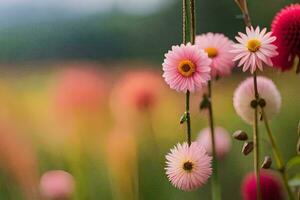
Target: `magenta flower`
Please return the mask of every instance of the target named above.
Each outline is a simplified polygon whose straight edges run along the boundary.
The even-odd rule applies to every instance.
[[[266,170],[261,170],[260,177],[261,190],[262,194],[262,199],[265,200],[282,200],[284,199],[283,194],[283,190],[282,186],[280,182],[276,176],[270,172]],[[257,190],[256,185],[256,177],[254,173],[248,173],[250,174],[246,175],[244,179],[241,187],[242,195],[244,200],[257,200],[256,191]]]
[[[228,132],[224,128],[220,127],[216,127],[215,130],[215,141],[216,153],[218,158],[224,158],[230,150],[231,148],[231,137]],[[212,155],[212,146],[211,133],[210,128],[206,128],[202,130],[201,130],[198,136],[197,141],[204,146],[206,150],[209,155]]]
[[[211,78],[210,74],[211,68],[210,69],[211,60],[204,51],[189,43],[185,45],[181,44],[180,46],[176,45],[177,46],[172,46],[172,50],[165,54],[165,57],[163,65],[163,72],[164,70],[163,76],[165,80],[170,87],[170,88],[174,89],[179,92],[185,92],[188,90],[192,92],[196,91],[202,88]]]
[[[271,32],[266,33],[266,27],[260,31],[260,29],[258,26],[254,31],[254,27],[246,27],[246,34],[239,32],[239,36],[235,37],[239,44],[234,44],[233,47],[234,49],[230,52],[237,54],[232,61],[239,61],[238,66],[243,66],[243,70],[245,73],[249,68],[252,74],[258,69],[263,70],[263,63],[264,63],[270,66],[274,66],[273,65],[271,58],[277,55],[276,47],[273,43],[276,39],[276,37],[270,35],[273,33]]]
[[[271,59],[273,60],[275,66],[283,71],[286,70],[291,69],[296,55],[300,56],[300,33],[299,35],[300,29],[300,4],[293,4],[284,8],[279,12],[278,12],[273,20],[272,25],[272,29],[273,35],[277,37],[275,44],[278,48],[279,55]]]
[[[171,183],[177,188],[182,190],[187,191],[193,190],[205,184],[212,173],[211,162],[212,158],[206,153],[205,149],[201,144],[197,142],[193,142],[190,147],[186,142],[182,144],[178,144],[172,149],[170,153],[166,155],[167,163],[166,169],[166,173]]]
[[[222,77],[230,74],[234,64],[233,60],[234,54],[230,52],[234,43],[228,38],[222,34],[218,33],[206,33],[208,34],[203,34],[196,37],[196,39],[195,44],[205,51],[208,55],[208,57],[212,59],[211,68],[211,74],[213,78],[220,77]]]
[[[254,84],[252,78],[248,78],[241,83],[235,91],[234,94],[233,101],[234,107],[238,115],[247,123],[252,124],[254,119],[253,113],[253,109],[251,106],[251,102],[254,98]],[[263,108],[269,120],[273,117],[279,112],[281,105],[281,96],[276,86],[273,81],[265,77],[257,76],[257,84],[258,90],[260,97],[266,101],[266,106]]]
[[[62,199],[71,199],[72,195],[74,191],[75,183],[73,176],[67,172],[60,170],[55,170],[53,171],[49,171],[44,174],[41,178],[40,183],[40,188],[42,196],[46,198],[51,200]]]

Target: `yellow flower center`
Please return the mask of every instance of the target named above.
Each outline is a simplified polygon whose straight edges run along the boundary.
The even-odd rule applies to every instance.
[[[218,54],[218,50],[216,48],[212,47],[208,47],[203,50],[208,54],[208,57],[213,58],[217,56]]]
[[[194,63],[189,60],[184,60],[180,62],[178,66],[178,69],[181,74],[186,77],[189,77],[193,75],[196,69],[196,67]]]
[[[247,42],[247,47],[249,51],[254,52],[258,51],[259,50],[261,46],[261,42],[259,40],[255,39],[252,39]]]
[[[192,162],[188,161],[187,161],[183,163],[183,169],[188,172],[191,172],[193,168],[193,164],[194,165]]]

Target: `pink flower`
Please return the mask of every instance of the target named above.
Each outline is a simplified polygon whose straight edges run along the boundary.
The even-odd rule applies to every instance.
[[[253,78],[248,78],[241,83],[235,91],[234,94],[233,101],[234,107],[238,115],[245,121],[251,125],[253,121],[253,109],[250,104],[254,97],[254,89]],[[273,81],[265,77],[257,76],[257,84],[258,90],[260,97],[266,101],[266,106],[263,108],[269,120],[273,117],[279,112],[281,105],[281,96],[276,86]]]
[[[273,20],[272,25],[272,29],[273,35],[277,37],[275,44],[278,48],[279,55],[271,59],[273,60],[275,66],[283,71],[286,70],[291,69],[296,55],[300,56],[300,33],[299,35],[300,29],[300,4],[292,4],[282,9],[280,12],[278,12]]]
[[[222,158],[230,151],[231,145],[231,138],[228,132],[224,128],[220,127],[216,127],[214,131],[215,131],[215,139],[216,153],[218,158]],[[200,132],[198,136],[197,141],[204,146],[209,155],[212,155],[212,148],[211,133],[210,128],[205,128]]]
[[[254,27],[246,27],[246,34],[239,32],[239,36],[235,37],[239,44],[234,44],[233,47],[234,49],[230,52],[237,54],[232,61],[239,61],[238,66],[243,66],[243,71],[250,69],[251,73],[255,72],[257,68],[263,71],[263,63],[264,63],[270,66],[274,66],[273,65],[271,58],[277,55],[276,47],[273,43],[276,39],[276,37],[270,35],[273,33],[271,32],[266,33],[266,27],[260,31],[260,29],[258,26],[254,31]]]
[[[212,60],[211,67],[211,71],[212,77],[216,78],[217,77],[222,77],[230,74],[234,64],[233,60],[234,54],[229,52],[232,48],[233,42],[228,38],[222,34],[218,33],[206,33],[208,34],[203,34],[196,37],[196,46],[198,46],[205,51]]]
[[[201,89],[211,78],[210,74],[211,68],[210,69],[211,60],[204,51],[189,43],[185,45],[181,44],[180,46],[176,45],[177,46],[172,46],[172,50],[165,54],[165,57],[163,65],[163,72],[164,70],[163,76],[165,80],[170,87],[170,88],[174,89],[179,92],[187,92],[187,90],[194,92]]]
[[[172,149],[170,153],[166,155],[167,163],[166,169],[166,173],[171,183],[177,188],[182,190],[187,191],[193,190],[205,184],[212,173],[211,162],[212,158],[206,152],[204,148],[201,144],[197,142],[193,142],[190,147],[186,142],[182,144],[178,144]]]
[[[54,94],[55,102],[58,107],[59,111],[67,114],[81,112],[87,112],[89,113],[98,112],[101,106],[104,101],[105,95],[105,83],[102,77],[98,71],[92,69],[76,68],[70,68],[64,70],[59,74],[54,90],[53,89]]]
[[[283,189],[281,184],[277,177],[272,173],[266,170],[261,170],[260,175],[261,193],[262,191],[262,199],[267,200],[282,200],[284,199],[283,194]],[[242,183],[241,189],[243,198],[245,200],[256,200],[257,198],[256,190],[257,192],[256,183],[256,178],[254,173],[248,173],[250,174],[246,175]]]
[[[72,195],[74,191],[74,187],[75,185],[73,176],[66,172],[61,170],[56,170],[52,171],[49,171],[44,174],[41,178],[40,183],[40,188],[42,196],[48,199],[54,200],[59,199],[71,199]]]
[[[115,104],[119,104],[124,108],[128,108],[141,111],[152,109],[156,106],[162,87],[163,83],[160,78],[159,74],[149,70],[139,70],[141,71],[128,72],[124,74],[121,78],[115,85],[112,92],[111,99],[114,103],[115,101],[114,106],[118,106]]]

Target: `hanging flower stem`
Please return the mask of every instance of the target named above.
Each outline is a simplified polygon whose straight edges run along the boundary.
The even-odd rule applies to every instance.
[[[187,0],[183,0],[182,3],[183,8],[182,11],[182,17],[183,15],[182,24],[182,31],[183,43],[185,44],[189,42],[193,44],[195,43],[195,34],[196,30],[195,21],[195,0]],[[186,101],[185,112],[184,116],[187,126],[187,141],[190,146],[191,144],[191,126],[190,107],[190,92],[191,91],[187,90],[186,95]]]
[[[191,143],[191,124],[190,113],[189,109],[190,105],[189,107],[190,92],[188,90],[186,93],[186,109],[185,113],[186,117],[187,129],[187,138],[188,144],[190,147]]]
[[[253,74],[254,91],[255,95],[255,100],[256,104],[253,109],[254,109],[254,113],[253,132],[254,152],[254,169],[256,177],[257,187],[257,198],[258,200],[262,200],[261,190],[260,181],[260,169],[259,162],[260,158],[259,153],[259,140],[258,121],[258,107],[259,95],[257,87],[257,76],[255,71]]]
[[[259,154],[259,140],[258,121],[258,105],[259,95],[257,87],[257,77],[256,72],[253,73],[254,93],[255,93],[254,100],[255,104],[256,105],[252,106],[254,111],[253,134],[254,150],[254,157],[253,162],[256,179],[257,185],[257,198],[258,200],[262,200],[261,190],[260,183],[260,172],[259,159],[260,161]],[[244,22],[247,27],[252,27],[251,20],[248,9],[247,0],[235,0],[235,1],[241,10],[243,15]]]
[[[262,116],[265,126],[267,132],[272,148],[273,154],[275,158],[278,169],[279,173],[280,172],[283,182],[288,194],[290,200],[294,200],[295,198],[293,195],[292,191],[288,183],[287,176],[285,168],[286,168],[285,163],[283,159],[282,155],[279,149],[274,137],[268,122],[268,119],[263,107],[261,107],[261,112]]]
[[[212,175],[212,199],[215,200],[221,200],[221,191],[219,179],[218,170],[218,166],[216,154],[215,136],[214,125],[213,111],[212,100],[212,81],[209,81],[208,84],[208,96],[209,102],[208,106],[209,116],[209,123],[211,135],[212,148],[212,152],[213,158],[212,164],[214,172]]]

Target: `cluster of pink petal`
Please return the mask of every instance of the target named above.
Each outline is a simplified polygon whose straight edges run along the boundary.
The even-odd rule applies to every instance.
[[[254,27],[246,27],[246,34],[239,32],[239,36],[235,37],[239,44],[234,44],[233,47],[234,49],[230,52],[237,54],[232,61],[239,61],[238,66],[243,66],[243,71],[250,69],[251,73],[255,72],[257,68],[263,71],[263,63],[264,63],[270,66],[274,66],[273,65],[271,58],[277,55],[276,47],[273,43],[276,39],[276,37],[272,36],[272,32],[267,33],[266,27],[260,31],[260,29],[258,26],[254,31]],[[248,41],[253,39],[260,41],[261,45],[259,49],[255,52],[249,51],[247,47]]]
[[[227,75],[230,75],[231,71],[234,66],[234,64],[233,60],[234,54],[230,52],[234,43],[225,36],[223,34],[217,33],[206,33],[208,34],[204,34],[197,36],[196,35],[196,39],[195,44],[204,50],[206,48],[215,48],[217,51],[217,55],[214,57],[210,59],[212,59],[211,68],[211,73],[213,78],[219,77],[223,77]]]
[[[275,44],[278,48],[279,55],[273,58],[272,60],[275,66],[283,71],[286,70],[291,69],[294,60],[296,55],[300,56],[300,4],[293,4],[284,8],[279,12],[278,12],[273,20],[272,25],[272,29],[273,35],[277,37]]]
[[[230,150],[231,148],[231,138],[228,132],[228,131],[221,127],[215,127],[215,136],[214,134],[215,141],[216,153],[218,158],[224,158]],[[198,136],[197,141],[204,146],[206,150],[209,155],[212,155],[212,141],[210,128],[206,128],[202,130],[201,130]]]
[[[194,92],[200,89],[207,84],[207,83],[211,78],[210,74],[211,68],[210,69],[211,60],[204,51],[189,43],[187,44],[181,44],[180,46],[176,45],[177,46],[172,46],[172,50],[165,54],[165,58],[163,64],[163,72],[164,70],[163,76],[165,80],[172,90],[174,89],[179,92],[187,92],[187,90]],[[196,67],[195,71],[192,76],[188,77],[183,76],[178,70],[179,63],[184,60],[188,60],[192,62]]]
[[[175,187],[185,191],[193,190],[205,184],[212,173],[211,162],[212,158],[206,152],[205,148],[201,144],[197,142],[193,142],[190,147],[187,143],[178,144],[172,149],[170,153],[166,155],[167,162],[166,170],[166,174],[171,182]],[[189,173],[183,169],[183,164],[187,161],[193,163],[193,168]]]
[[[275,175],[270,172],[266,170],[261,170],[260,177],[261,190],[262,194],[262,199],[267,200],[282,200],[284,199],[282,186],[279,180]],[[243,180],[241,189],[243,198],[245,200],[257,200],[257,190],[256,177],[254,173],[252,172],[245,176],[244,180]]]

